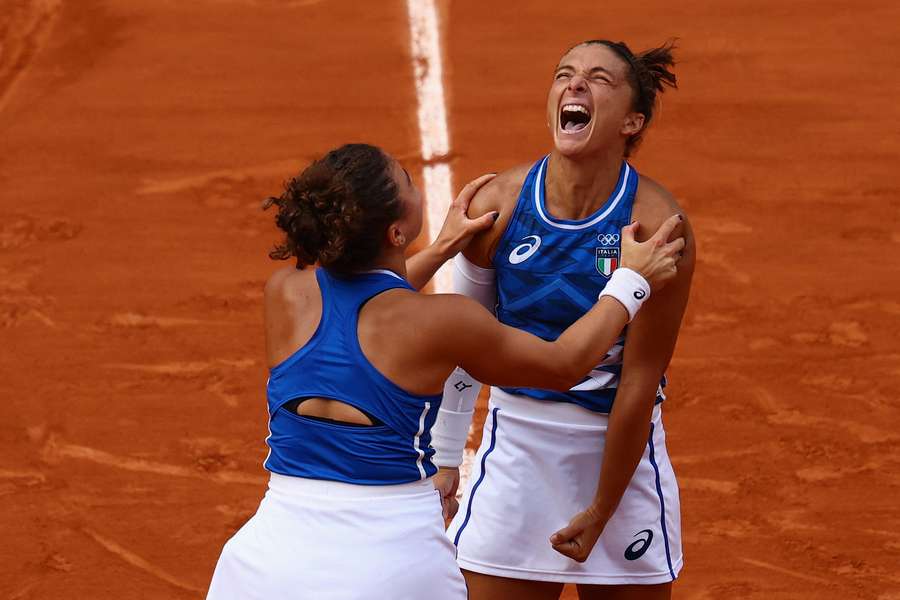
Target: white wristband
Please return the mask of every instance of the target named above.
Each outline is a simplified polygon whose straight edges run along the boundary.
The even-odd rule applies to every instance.
[[[651,289],[649,284],[644,277],[632,269],[622,267],[615,270],[603,290],[599,295],[598,300],[604,296],[611,296],[621,303],[629,314],[629,323],[635,316],[643,303],[650,295]]]

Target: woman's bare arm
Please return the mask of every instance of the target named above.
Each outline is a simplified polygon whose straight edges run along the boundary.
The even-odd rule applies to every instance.
[[[567,329],[555,341],[546,341],[524,331],[503,325],[481,305],[467,298],[448,294],[437,299],[434,313],[440,324],[435,334],[445,359],[453,360],[479,381],[496,385],[511,385],[549,389],[566,390],[577,384],[593,367],[600,363],[630,318],[623,304],[613,298],[603,297],[582,317]],[[683,240],[665,243],[674,229],[680,225],[680,217],[673,216],[662,224],[646,244],[634,244],[628,256],[642,255],[649,276],[658,286],[675,277],[673,258],[683,248]],[[633,238],[635,226],[623,229],[623,245]]]
[[[407,260],[406,265],[408,282],[417,290],[422,289],[444,263],[465,248],[475,235],[491,228],[497,218],[497,211],[491,211],[472,219],[466,215],[472,199],[481,187],[494,178],[495,174],[486,174],[472,181],[463,188],[451,204],[440,232],[434,242]]]
[[[683,226],[675,230],[672,235],[683,235],[686,243],[675,279],[649,300],[629,327],[624,356],[622,373],[609,421],[597,491],[592,505],[574,517],[567,527],[554,534],[550,541],[558,551],[578,561],[583,561],[588,557],[597,539],[618,505],[632,477],[647,444],[651,417],[658,386],[673,353],[683,314],[687,304],[696,257],[696,248],[689,222],[685,220]],[[659,187],[659,199],[641,217],[648,226],[644,231],[653,231],[653,226],[680,209],[670,195]]]
[[[441,311],[450,316],[447,320],[441,336],[445,355],[479,381],[494,385],[511,385],[549,389],[566,390],[574,385],[601,360],[618,336],[629,317],[623,305],[611,298],[605,297],[555,341],[546,341],[528,332],[501,324],[496,318],[477,302],[460,296],[448,297],[448,302]]]

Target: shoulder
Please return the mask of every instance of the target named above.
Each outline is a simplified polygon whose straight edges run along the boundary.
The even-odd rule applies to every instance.
[[[683,224],[678,226],[673,232],[670,239],[685,235],[690,232],[689,222],[686,214],[672,193],[655,180],[641,173],[634,203],[632,218],[638,220],[640,225],[636,238],[642,241],[648,239],[666,219],[675,214],[682,214],[685,218]]]
[[[490,267],[493,254],[497,244],[508,226],[516,206],[521,189],[532,165],[526,163],[514,167],[500,173],[492,180],[479,189],[470,204],[467,214],[469,218],[475,218],[493,211],[499,212],[499,216],[495,226],[477,235],[465,250],[464,255],[473,263],[482,267]]]
[[[476,301],[460,294],[450,293],[426,294],[401,288],[391,291],[391,295],[384,302],[384,307],[391,306],[384,310],[384,314],[401,319],[409,320],[412,315],[413,320],[418,320],[417,327],[422,326],[426,327],[433,326],[441,327],[452,326],[458,322],[458,317],[465,317],[484,312],[489,315],[489,311]]]
[[[469,218],[475,218],[492,211],[500,211],[502,219],[504,213],[515,207],[520,190],[531,167],[531,164],[522,164],[502,172],[478,190],[471,203],[468,212]]]
[[[271,274],[267,280],[265,285],[264,292],[266,299],[283,295],[298,270],[294,267],[290,266],[285,266],[278,269]]]
[[[287,279],[291,276],[292,272],[298,270],[294,267],[288,266],[283,266],[272,273],[268,278],[265,284],[265,294],[268,295],[275,293],[283,288]]]
[[[378,296],[365,305],[364,310],[369,323],[379,331],[402,332],[401,339],[406,338],[423,352],[440,354],[445,350],[456,346],[461,339],[486,326],[485,319],[493,319],[491,313],[476,301],[458,294],[426,294],[404,289],[395,289]]]
[[[311,294],[318,286],[315,275],[315,268],[311,267],[300,270],[293,266],[286,266],[280,268],[271,274],[267,280],[264,289],[264,298],[267,311],[283,308],[295,307],[306,302]]]
[[[661,221],[682,210],[674,195],[657,181],[641,173],[639,177],[639,182],[635,199],[635,210],[640,210],[642,214],[648,217],[657,217]]]
[[[490,312],[478,302],[463,295],[450,293],[424,294],[409,290],[396,290],[383,304],[384,315],[395,320],[408,322],[423,337],[430,337],[439,343],[445,342],[448,336],[453,336],[470,330],[467,325],[471,325],[473,321],[480,322],[481,317],[493,318]]]

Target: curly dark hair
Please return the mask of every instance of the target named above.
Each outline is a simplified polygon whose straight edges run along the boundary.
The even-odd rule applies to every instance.
[[[676,48],[675,44],[676,40],[669,40],[661,46],[635,54],[631,50],[623,41],[615,42],[603,39],[584,41],[568,50],[584,45],[602,45],[608,47],[629,66],[626,77],[634,93],[633,110],[646,116],[644,125],[640,131],[629,138],[626,144],[625,157],[631,156],[641,142],[644,134],[652,119],[657,102],[657,94],[664,92],[666,86],[677,89],[677,79],[671,69],[675,64],[673,52]]]
[[[330,151],[322,158],[313,162],[297,176],[285,183],[281,196],[268,198],[263,205],[264,209],[277,205],[276,225],[286,234],[283,242],[275,246],[269,254],[272,259],[284,260],[295,256],[298,269],[317,263],[323,267],[344,274],[366,269],[379,256],[387,227],[401,216],[402,208],[396,184],[391,174],[391,158],[377,147],[365,144],[348,144]]]

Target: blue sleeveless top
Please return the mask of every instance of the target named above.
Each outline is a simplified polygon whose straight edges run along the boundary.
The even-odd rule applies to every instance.
[[[548,156],[537,162],[528,173],[511,219],[493,257],[498,293],[497,317],[503,323],[529,332],[547,340],[555,340],[569,326],[591,309],[618,264],[620,253],[620,229],[631,222],[631,215],[639,178],[637,173],[628,163],[623,161],[616,187],[608,200],[597,212],[582,220],[562,220],[551,217],[545,208],[544,193]],[[622,367],[622,359],[627,336],[627,327],[605,357],[580,383],[565,392],[527,388],[503,387],[508,392],[525,395],[539,400],[571,402],[595,412],[609,413],[613,404]],[[664,399],[665,376],[657,390],[657,403]]]
[[[368,485],[387,485],[413,482],[432,476],[438,469],[431,463],[430,430],[436,419],[442,395],[418,395],[407,392],[386,378],[364,357],[357,335],[358,314],[364,304],[379,293],[396,288],[413,289],[406,281],[390,271],[376,271],[340,277],[320,267],[316,272],[322,299],[322,314],[317,330],[309,341],[283,362],[271,369],[267,389],[270,433],[266,441],[270,450],[263,466],[270,471],[284,475]],[[346,403],[379,420],[383,424],[372,426],[345,425],[302,416],[283,405],[291,400],[312,397],[331,399]]]

